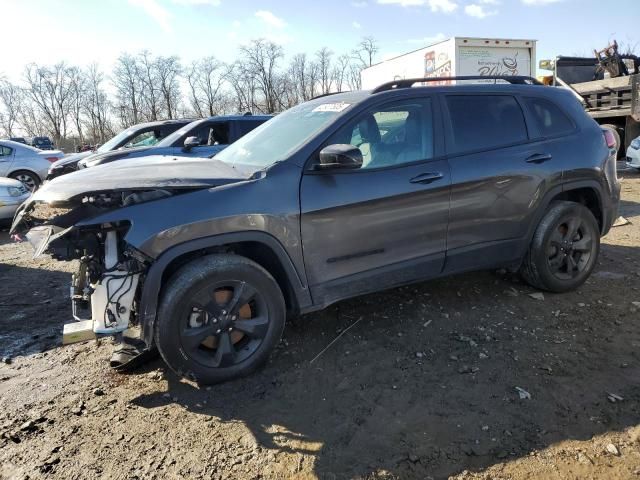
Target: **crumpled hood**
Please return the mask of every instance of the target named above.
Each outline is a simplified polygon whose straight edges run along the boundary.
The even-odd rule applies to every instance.
[[[63,202],[85,193],[127,190],[145,190],[163,188],[205,188],[235,182],[249,178],[250,173],[242,172],[223,162],[213,159],[170,156],[153,156],[112,163],[81,170],[56,178],[46,183],[31,197],[30,202],[44,202],[52,204]]]

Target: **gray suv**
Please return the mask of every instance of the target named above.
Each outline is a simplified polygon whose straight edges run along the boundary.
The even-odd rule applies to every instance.
[[[181,159],[160,157],[122,162],[75,172],[44,185],[18,212],[11,231],[30,240],[38,254],[46,251],[61,260],[79,259],[80,269],[73,279],[73,307],[77,319],[92,318],[95,333],[112,335],[138,323],[142,331],[139,342],[120,349],[122,363],[156,347],[172,371],[206,385],[251,373],[266,360],[281,337],[286,317],[321,309],[340,300],[405,284],[471,270],[503,268],[520,273],[533,287],[559,293],[580,287],[594,269],[602,235],[606,234],[616,216],[620,189],[615,170],[615,152],[602,130],[587,114],[570,92],[521,77],[502,78],[496,83],[414,86],[425,79],[395,81],[369,91],[334,94],[300,104],[258,127],[212,159]]]

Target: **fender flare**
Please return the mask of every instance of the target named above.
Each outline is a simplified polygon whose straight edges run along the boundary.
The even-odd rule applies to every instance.
[[[603,188],[601,184],[595,180],[578,180],[560,184],[555,186],[546,192],[541,203],[537,211],[534,219],[531,223],[526,238],[526,242],[523,247],[520,257],[524,257],[530,244],[534,234],[540,222],[548,210],[551,203],[555,197],[567,191],[583,188],[592,188],[596,193],[602,214],[606,215],[603,200]],[[603,218],[603,227],[607,219]]]
[[[290,284],[298,310],[307,309],[312,303],[311,297],[307,287],[303,282],[290,257],[280,242],[274,237],[264,232],[256,231],[248,231],[223,234],[191,240],[171,247],[161,254],[152,264],[146,274],[140,298],[140,323],[142,330],[141,336],[149,349],[153,344],[154,329],[162,285],[163,276],[168,266],[176,259],[186,254],[200,250],[230,244],[250,241],[260,243],[271,249],[277,256]]]

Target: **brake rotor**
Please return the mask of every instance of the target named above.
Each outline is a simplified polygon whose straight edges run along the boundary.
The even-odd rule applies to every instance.
[[[233,290],[228,288],[221,288],[213,291],[213,298],[218,305],[222,307],[228,304],[233,297]],[[250,319],[252,316],[252,311],[251,307],[248,303],[241,306],[238,312],[239,319]],[[214,336],[209,336],[202,341],[201,345],[214,350],[217,346],[217,338]],[[240,331],[234,330],[230,333],[230,338],[233,345],[239,342],[244,338],[245,334]]]

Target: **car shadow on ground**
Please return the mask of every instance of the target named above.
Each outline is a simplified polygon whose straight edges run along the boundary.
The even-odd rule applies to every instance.
[[[313,472],[321,478],[369,477],[390,474],[402,478],[443,478],[468,470],[478,471],[569,439],[585,440],[602,433],[621,430],[638,424],[640,405],[640,332],[631,302],[609,293],[623,292],[638,266],[622,264],[615,259],[638,258],[638,247],[604,246],[606,271],[612,275],[596,275],[578,291],[560,295],[546,294],[542,302],[527,295],[535,291],[511,276],[481,272],[428,282],[342,302],[322,312],[309,315],[287,328],[284,341],[266,368],[247,378],[203,389],[168,374],[168,394],[163,391],[138,396],[133,403],[151,409],[176,402],[195,413],[224,422],[240,422],[249,429],[259,447],[281,454],[305,454],[313,459]],[[314,362],[310,363],[337,335],[360,318],[359,322]],[[607,398],[613,392],[625,401],[612,403]],[[161,360],[148,368],[163,367]]]
[[[61,345],[63,324],[72,321],[69,303],[68,287],[70,280],[70,274],[66,272],[23,267],[0,263],[0,357],[9,357],[43,352]]]

